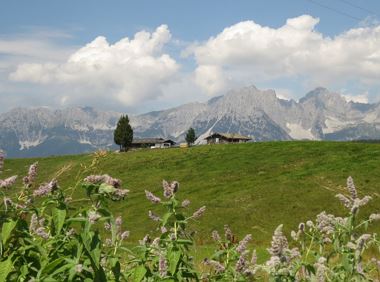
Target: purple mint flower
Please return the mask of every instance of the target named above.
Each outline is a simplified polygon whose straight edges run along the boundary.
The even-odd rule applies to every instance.
[[[246,251],[248,242],[252,240],[252,236],[253,235],[249,234],[247,235],[243,238],[244,239],[240,241],[236,249],[237,252],[241,254],[242,254]]]
[[[214,230],[213,232],[212,230],[212,238],[215,242],[219,242],[221,239],[219,234],[218,231]]]
[[[104,175],[89,175],[91,176],[87,176],[84,180],[84,182],[90,183],[93,184],[99,184],[103,182],[105,178]]]
[[[271,247],[269,250],[269,253],[273,256],[282,256],[284,250],[288,248],[288,243],[287,239],[283,234],[282,229],[283,225],[281,223],[276,229],[272,238]]]
[[[66,236],[69,237],[71,237],[76,234],[76,232],[72,227],[70,230],[66,232]]]
[[[28,175],[23,178],[23,183],[28,187],[32,185],[35,180],[37,176],[38,168],[38,162],[36,162],[29,167]]]
[[[35,197],[39,197],[47,195],[52,192],[56,190],[58,188],[58,184],[56,180],[54,179],[48,183],[42,184],[38,189],[34,190],[33,195]]]
[[[124,231],[121,235],[121,240],[124,240],[128,238],[130,234],[130,232],[128,231]]]
[[[166,259],[165,258],[162,254],[160,254],[159,259],[159,272],[161,277],[165,277],[167,273],[168,268]]]
[[[173,196],[173,191],[171,185],[165,180],[163,180],[162,184],[164,192],[165,193],[163,193],[166,198],[169,198]]]
[[[88,218],[90,223],[93,224],[101,217],[98,213],[94,211],[90,211],[88,214]]]
[[[17,176],[13,176],[11,177],[10,177],[4,180],[0,180],[0,188],[8,188],[10,187],[16,182]]]
[[[190,201],[187,199],[186,199],[182,202],[181,206],[184,208],[188,207],[190,205]]]
[[[42,238],[46,240],[49,238],[49,234],[46,231],[45,227],[41,227],[43,226],[40,227],[35,230],[35,233]]]
[[[244,272],[246,268],[246,260],[244,256],[242,255],[241,254],[237,262],[235,267],[236,271],[241,272],[239,273],[244,273]]]
[[[119,216],[115,219],[115,222],[116,226],[120,227],[122,224],[122,218],[123,217]]]
[[[151,202],[156,204],[161,202],[161,199],[152,194],[150,191],[145,190],[146,198],[151,201]]]
[[[252,253],[251,263],[252,265],[256,265],[257,263],[257,253],[255,249]]]
[[[157,222],[161,220],[160,217],[155,214],[150,210],[149,210],[148,214],[149,218],[153,220],[153,221],[157,221]]]
[[[228,225],[224,225],[225,238],[226,240],[231,242],[232,241],[234,236],[231,230]]]
[[[114,178],[112,178],[112,177],[108,175],[104,175],[104,181],[103,179],[104,183],[105,183],[112,186],[116,188],[119,188],[121,185],[121,180]]]
[[[104,226],[105,230],[109,231],[110,229],[111,231],[111,224],[107,222],[103,224],[105,225]]]
[[[202,216],[206,209],[206,206],[204,206],[200,208],[196,211],[195,211],[191,217],[195,219],[196,219]]]
[[[123,199],[126,197],[129,191],[130,190],[125,189],[121,189],[117,188],[114,193],[114,194],[118,200]]]
[[[166,233],[167,232],[167,228],[163,226],[160,228],[162,234]]]
[[[350,175],[347,179],[347,189],[350,193],[351,195],[351,197],[354,201],[357,197],[357,192],[356,188],[354,184],[353,178]]]
[[[112,240],[110,238],[106,238],[105,242],[105,246],[110,247],[112,246]]]
[[[225,271],[225,267],[219,262],[214,260],[205,259],[203,263],[206,265],[212,266],[218,274],[223,273]]]
[[[83,265],[82,264],[78,264],[75,266],[75,270],[77,273],[81,273],[83,270]]]
[[[146,234],[142,240],[139,240],[140,245],[145,245],[150,242],[151,239],[150,238],[148,234],[147,235]]]

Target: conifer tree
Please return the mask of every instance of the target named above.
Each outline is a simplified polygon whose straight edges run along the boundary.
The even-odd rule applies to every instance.
[[[127,151],[131,144],[133,139],[133,130],[129,123],[129,120],[128,115],[122,115],[119,120],[117,124],[116,128],[114,132],[114,141],[118,146],[119,144],[120,150],[121,152],[126,151]]]
[[[190,146],[194,143],[196,139],[195,130],[191,127],[190,127],[186,134],[186,135],[185,139],[188,145]]]

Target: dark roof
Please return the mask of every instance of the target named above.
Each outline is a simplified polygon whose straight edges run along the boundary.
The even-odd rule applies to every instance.
[[[251,140],[251,138],[249,137],[234,133],[219,133],[215,132],[217,133],[213,133],[205,138],[206,139],[207,139],[219,136],[227,139],[244,140]]]
[[[132,144],[157,144],[168,143],[175,144],[175,142],[169,139],[157,138],[139,138],[137,139],[133,139]]]

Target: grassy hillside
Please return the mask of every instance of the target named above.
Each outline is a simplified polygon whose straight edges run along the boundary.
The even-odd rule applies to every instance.
[[[147,218],[148,209],[155,211],[155,207],[145,199],[144,189],[150,190],[161,197],[161,179],[180,181],[180,199],[188,198],[192,201],[191,209],[195,209],[203,205],[207,206],[206,215],[193,227],[200,232],[198,236],[199,243],[207,243],[211,231],[215,229],[222,230],[224,224],[228,224],[240,235],[252,232],[255,244],[263,245],[270,241],[272,232],[278,224],[283,223],[287,231],[297,227],[300,221],[305,221],[323,210],[337,214],[342,214],[343,210],[342,206],[334,196],[338,192],[343,192],[347,176],[351,175],[354,179],[360,195],[369,194],[374,198],[363,213],[380,211],[380,144],[329,142],[269,142],[232,145],[202,146],[182,149],[146,150],[124,153],[108,153],[93,173],[107,173],[122,180],[125,187],[131,190],[128,200],[121,203],[114,203],[113,211],[124,216],[128,228],[131,232],[132,240],[140,239],[154,228],[156,224]],[[58,177],[61,188],[74,187],[79,172],[83,170],[83,165],[90,165],[92,155],[71,156],[44,158],[38,159],[40,164],[39,181],[49,180],[55,173],[65,167]],[[15,159],[6,161],[5,170],[2,177],[15,174],[22,176],[36,159]],[[74,198],[80,198],[83,191],[78,186],[74,192]]]

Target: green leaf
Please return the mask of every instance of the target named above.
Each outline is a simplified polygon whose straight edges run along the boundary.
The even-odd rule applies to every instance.
[[[56,235],[60,233],[64,224],[66,216],[66,211],[65,209],[53,208],[52,213],[54,224],[55,229],[55,233]]]
[[[168,220],[172,214],[169,212],[165,214],[162,219],[162,226],[165,226]]]
[[[2,243],[5,244],[9,238],[13,230],[16,226],[17,225],[17,221],[9,220],[11,221],[6,222],[3,224],[1,233],[2,239]]]
[[[0,262],[0,281],[6,281],[7,276],[8,276],[12,269],[13,265],[10,256],[7,260]]]
[[[172,250],[169,254],[168,259],[169,257],[169,270],[172,275],[176,272],[177,266],[181,256],[181,252],[178,250]]]
[[[133,280],[131,281],[135,282],[139,282],[142,281],[143,277],[144,278],[147,271],[144,265],[138,265],[140,266],[136,267],[133,275]]]
[[[109,185],[104,183],[100,185],[99,189],[99,193],[102,194],[107,194],[114,193],[116,189],[111,185]]]
[[[56,267],[64,261],[64,258],[62,257],[60,258],[59,258],[46,265],[43,269],[41,273],[44,274],[48,274],[54,271]]]

